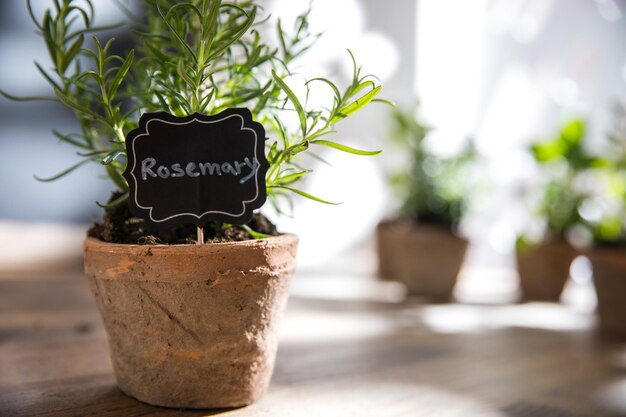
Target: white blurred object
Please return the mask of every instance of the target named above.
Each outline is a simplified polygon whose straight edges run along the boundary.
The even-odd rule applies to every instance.
[[[553,303],[527,303],[519,305],[510,305],[494,306],[454,304],[429,306],[423,310],[423,320],[432,330],[441,333],[476,333],[496,330],[509,327],[518,327],[547,330],[555,332],[560,331],[569,332],[590,329],[594,322],[594,315],[587,313],[582,313],[565,306]]]
[[[489,266],[491,267],[469,265],[465,267],[460,271],[454,293],[455,299],[462,303],[476,303],[488,305],[493,304],[510,303],[516,301],[519,297],[519,293],[517,273],[513,265]]]
[[[366,14],[362,2],[358,0],[316,0],[308,18],[310,31],[314,34],[322,34],[318,41],[308,50],[305,56],[298,58],[297,72],[307,78],[326,76],[335,66],[339,66],[344,79],[348,80],[352,79],[353,65],[345,49],[350,49],[356,57],[358,66],[362,67],[362,75],[373,74],[384,83],[397,72],[400,61],[400,51],[392,39],[383,31],[369,30],[366,24]],[[290,34],[292,22],[312,4],[309,0],[270,0],[267,9],[273,19],[281,21],[284,31]]]
[[[602,18],[610,22],[615,22],[620,21],[623,15],[621,10],[617,3],[613,0],[596,0],[596,5],[598,12]]]
[[[581,313],[593,313],[597,305],[597,297],[594,289],[592,265],[589,259],[584,256],[579,256],[575,258],[570,267],[570,275],[571,279],[567,281],[561,297],[562,303]]]
[[[42,272],[49,274],[56,271],[66,271],[70,269],[79,269],[82,256],[82,243],[85,238],[86,232],[86,226],[56,223],[4,221],[0,220],[0,277],[8,276],[36,274]]]
[[[316,0],[308,18],[310,31],[314,34],[319,33],[323,34],[318,41],[301,60],[302,67],[306,67],[311,63],[318,65],[328,66],[334,63],[337,59],[342,58],[346,48],[350,46],[362,33],[365,23],[365,16],[363,8],[358,0],[343,0],[339,2],[332,0]],[[307,10],[312,3],[308,0],[269,0],[266,9],[273,19],[280,20],[286,33],[290,33],[296,18]]]
[[[336,151],[332,151],[322,155],[324,159],[329,162],[331,167],[319,162],[313,167],[315,171],[306,182],[297,185],[310,194],[328,201],[342,203],[338,205],[328,205],[306,199],[293,194],[295,218],[281,217],[277,219],[280,231],[299,234],[300,239],[298,253],[299,267],[303,268],[319,266],[344,249],[360,241],[370,234],[383,214],[385,205],[382,197],[387,191],[378,167],[370,157],[357,156]],[[341,141],[349,146],[358,147],[360,144]]]
[[[392,78],[397,71],[400,60],[400,52],[389,36],[381,32],[373,31],[368,31],[363,33],[348,46],[357,59],[357,65],[362,66],[362,76],[368,74],[374,74],[383,84]],[[346,56],[341,61],[341,67],[345,78],[351,79],[353,70],[353,63]]]
[[[419,2],[417,14],[417,76],[416,93],[422,104],[421,110],[426,123],[444,131],[451,137],[464,137],[474,129],[478,102],[479,84],[481,72],[484,22],[487,0],[469,2],[454,0],[429,0]]]
[[[547,104],[545,100],[545,94],[527,70],[524,62],[510,62],[490,84],[489,98],[484,111],[483,123],[477,131],[477,147],[481,153],[493,158],[503,158],[509,152],[533,135],[537,123],[547,110]]]

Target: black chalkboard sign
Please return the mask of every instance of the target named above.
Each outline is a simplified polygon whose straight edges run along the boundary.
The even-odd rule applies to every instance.
[[[208,221],[216,220],[234,224],[245,224],[250,220],[254,209],[261,207],[266,200],[265,177],[269,165],[264,153],[265,132],[261,124],[254,122],[249,109],[226,109],[217,115],[207,116],[196,113],[185,117],[177,117],[165,112],[147,113],[141,116],[138,128],[128,133],[126,142],[128,161],[124,176],[129,185],[129,203],[132,214],[145,220],[149,226],[159,229],[185,224],[205,225]]]

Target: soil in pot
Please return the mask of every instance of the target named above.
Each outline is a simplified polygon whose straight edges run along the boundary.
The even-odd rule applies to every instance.
[[[458,274],[462,265],[468,244],[467,240],[455,235],[447,228],[436,224],[418,223],[403,219],[381,222],[377,228],[377,232],[379,267],[379,273],[382,279],[398,281],[406,286],[408,294],[414,296],[422,296],[434,301],[445,301],[451,298]]]
[[[114,371],[119,387],[127,394],[150,404],[181,408],[219,408],[243,406],[252,403],[262,395],[270,382],[277,346],[277,329],[280,315],[286,303],[290,281],[295,267],[297,236],[286,234],[255,240],[231,241],[243,237],[237,227],[230,231],[218,230],[209,233],[209,239],[222,243],[165,245],[157,244],[119,244],[88,236],[85,242],[85,270],[107,333]],[[125,206],[108,210],[103,223],[92,228],[89,235],[107,234],[115,240],[135,240],[145,242],[192,240],[195,227],[188,230],[182,228],[156,234],[140,233],[141,222],[124,214]],[[260,217],[255,222],[265,222]]]
[[[114,207],[105,209],[102,223],[96,223],[88,230],[88,236],[107,242],[125,244],[189,244],[196,243],[197,228],[191,224],[161,231],[148,230],[143,219],[133,217],[127,204],[121,204]],[[211,243],[241,241],[253,239],[249,232],[238,226],[223,227],[217,222],[210,222],[204,228],[205,243]],[[275,225],[261,214],[255,213],[252,219],[247,225],[250,229],[263,234],[273,236],[279,235]],[[123,193],[117,192],[111,196],[109,203],[119,198]]]
[[[558,302],[569,275],[571,263],[578,255],[578,251],[561,238],[540,243],[530,248],[517,250],[517,264],[523,301],[541,301]]]
[[[619,247],[601,246],[592,249],[588,254],[593,267],[594,284],[598,300],[597,310],[600,330],[607,337],[620,340],[626,340],[626,247]]]

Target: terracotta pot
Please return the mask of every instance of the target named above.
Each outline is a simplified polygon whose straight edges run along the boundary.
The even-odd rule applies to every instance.
[[[377,228],[377,238],[380,279],[399,281],[405,285],[409,295],[421,296],[436,300],[446,300],[451,297],[464,257],[468,244],[467,240],[457,236],[445,228],[427,224],[417,224],[408,220],[394,220],[381,222]]]
[[[398,237],[404,228],[398,220],[386,220],[379,223],[376,228],[376,244],[378,263],[378,275],[381,280],[386,281],[392,281],[397,280],[399,267],[398,266],[402,257],[400,253],[402,249],[403,243]]]
[[[578,254],[577,250],[563,240],[551,240],[539,244],[527,250],[517,251],[517,264],[523,301],[547,301],[558,302],[568,277],[571,264]]]
[[[85,270],[108,336],[113,367],[119,387],[127,394],[150,404],[181,408],[221,408],[247,405],[259,398],[267,388],[272,374],[277,346],[276,332],[280,315],[286,303],[290,281],[295,267],[297,237],[289,234],[265,239],[240,242],[199,245],[133,245],[113,244],[90,238],[85,241]]]
[[[626,340],[626,250],[623,248],[599,247],[591,250],[588,255],[593,267],[594,285],[596,290],[598,301],[597,309],[600,329],[605,335],[622,340]]]

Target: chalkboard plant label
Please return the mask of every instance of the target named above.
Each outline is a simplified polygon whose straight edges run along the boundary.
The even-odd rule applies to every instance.
[[[266,201],[265,175],[269,166],[264,153],[265,132],[261,124],[254,121],[248,108],[226,109],[218,114],[209,116],[196,113],[185,117],[178,117],[165,112],[147,113],[140,118],[139,127],[127,134],[127,147],[128,163],[124,174],[129,186],[129,204],[131,212],[136,216],[144,219],[152,228],[167,228],[189,223],[201,226],[212,220],[236,224],[244,224],[250,221],[254,210],[260,208]]]

